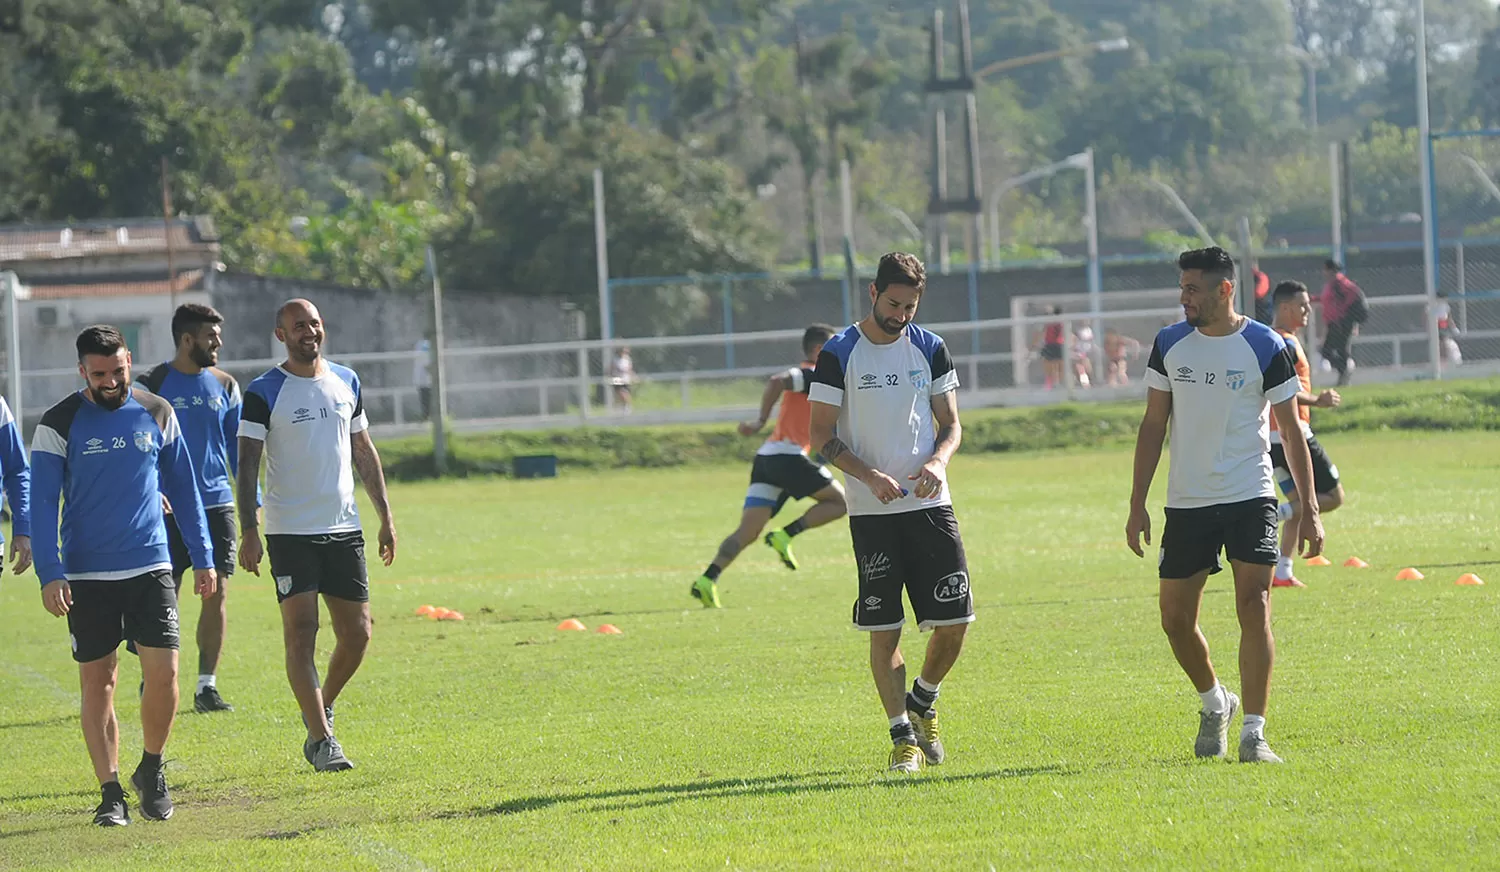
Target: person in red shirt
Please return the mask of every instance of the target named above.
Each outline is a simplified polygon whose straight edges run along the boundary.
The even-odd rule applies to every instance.
[[[803,532],[838,520],[847,513],[844,489],[821,462],[810,457],[810,409],[808,396],[813,372],[824,343],[835,335],[834,327],[816,323],[805,330],[802,345],[805,358],[799,366],[777,372],[767,380],[758,419],[738,425],[741,436],[750,436],[762,431],[779,401],[781,410],[770,438],[760,447],[752,465],[749,488],[743,504],[739,527],[720,544],[713,560],[688,591],[706,608],[721,608],[717,584],[720,575],[744,549],[754,543],[763,529],[788,501],[810,497],[816,502],[799,518],[783,528],[766,534],[763,540],[789,569],[798,569],[791,547],[792,539]]]
[[[1063,383],[1064,332],[1065,328],[1061,320],[1045,324],[1040,340],[1040,358],[1044,362],[1045,390],[1051,390]],[[1048,308],[1047,314],[1058,317],[1062,312],[1061,306],[1053,305]]]
[[[1272,324],[1274,317],[1273,306],[1271,296],[1271,285],[1268,275],[1257,266],[1253,270],[1254,289],[1255,295],[1255,318],[1263,323]]]
[[[1344,274],[1342,265],[1331,259],[1325,262],[1326,283],[1320,298],[1324,336],[1321,350],[1323,355],[1339,374],[1338,387],[1347,385],[1354,365],[1349,352],[1350,344],[1359,324],[1354,317],[1354,309],[1362,293],[1358,286]]]

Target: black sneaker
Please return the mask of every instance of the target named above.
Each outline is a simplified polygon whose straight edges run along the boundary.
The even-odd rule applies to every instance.
[[[126,826],[130,824],[130,819],[125,794],[119,782],[111,782],[101,787],[102,801],[95,811],[94,822],[98,827],[113,827]]]
[[[139,769],[132,775],[131,782],[137,792],[141,814],[149,820],[167,820],[172,816],[174,809],[168,790],[163,767],[151,772]]]
[[[304,744],[304,753],[317,772],[328,772],[345,771],[354,768],[354,764],[344,754],[337,740],[331,736]]]
[[[194,706],[197,713],[207,713],[234,710],[232,705],[224,701],[214,686],[208,686],[194,695]]]

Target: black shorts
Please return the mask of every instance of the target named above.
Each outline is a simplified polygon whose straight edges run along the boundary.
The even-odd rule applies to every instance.
[[[753,461],[749,485],[743,508],[770,507],[774,516],[788,500],[808,498],[833,483],[833,478],[826,468],[802,454],[778,454],[774,455],[757,455]]]
[[[294,595],[311,592],[355,602],[369,602],[369,591],[363,537],[359,530],[332,534],[306,535],[267,534],[266,549],[279,603]]]
[[[176,590],[170,571],[161,569],[123,580],[111,581],[78,580],[69,582],[74,602],[67,615],[74,659],[81,664],[110,656],[123,640],[130,639],[140,646],[175,650],[180,646]]]
[[[234,506],[217,506],[205,510],[214,564],[221,585],[235,570],[238,531]],[[165,515],[170,558],[173,565],[172,573],[179,583],[182,576],[193,569],[192,559],[172,512]]]
[[[1041,359],[1049,361],[1058,361],[1063,358],[1064,346],[1060,344],[1046,344],[1041,347],[1040,355]]]
[[[1159,555],[1159,577],[1163,579],[1187,579],[1205,570],[1212,574],[1220,572],[1219,552],[1224,551],[1230,560],[1259,565],[1275,565],[1279,556],[1277,536],[1278,515],[1275,498],[1259,498],[1240,502],[1197,508],[1167,508]]]
[[[1330,493],[1341,483],[1338,470],[1314,435],[1310,435],[1307,440],[1313,468],[1315,489],[1318,494]],[[1296,491],[1282,443],[1271,444],[1270,453],[1273,470],[1283,493],[1289,498],[1294,498]]]
[[[862,515],[850,517],[850,528],[859,576],[859,595],[852,612],[855,628],[869,631],[899,629],[906,621],[901,599],[904,587],[920,629],[973,622],[973,603],[964,548],[952,507],[945,506],[889,515]]]

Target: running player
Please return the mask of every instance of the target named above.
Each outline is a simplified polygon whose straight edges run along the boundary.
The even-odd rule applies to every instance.
[[[130,823],[125,794],[118,778],[119,730],[113,702],[117,676],[117,649],[123,638],[137,643],[144,681],[141,710],[144,752],[131,780],[139,796],[141,814],[152,820],[165,820],[174,814],[161,761],[178,703],[178,613],[161,496],[170,498],[195,569],[195,589],[204,599],[213,596],[216,585],[211,544],[194,471],[173,409],[167,401],[130,384],[130,353],[116,328],[96,325],[80,333],[75,344],[87,386],[48,409],[33,435],[33,514],[35,558],[44,607],[54,616],[67,618],[74,660],[79,663],[82,729],[103,797],[94,818],[99,826],[122,826]]]
[[[848,474],[850,529],[860,583],[852,617],[856,628],[870,633],[870,661],[876,687],[888,718],[892,747],[888,769],[910,773],[944,760],[935,706],[940,684],[958,658],[974,612],[966,559],[947,484],[946,467],[962,441],[956,396],[958,377],[943,339],[912,323],[925,287],[925,269],[918,259],[902,252],[883,255],[870,288],[872,313],[827,342],[820,354],[811,389],[811,439],[824,458]],[[906,670],[899,643],[905,616],[901,600],[904,588],[921,630],[932,629],[922,670],[908,693],[905,686]]]
[[[1272,294],[1275,314],[1273,325],[1295,357],[1295,370],[1300,386],[1296,399],[1299,422],[1311,457],[1318,506],[1323,515],[1342,506],[1344,494],[1338,471],[1310,428],[1311,407],[1334,408],[1342,402],[1337,390],[1326,389],[1316,394],[1312,392],[1311,367],[1296,334],[1307,326],[1312,307],[1309,289],[1299,281],[1280,282]],[[1284,523],[1273,587],[1306,587],[1293,573],[1293,562],[1301,520],[1300,502],[1284,449],[1278,423],[1273,415],[1270,424],[1270,454],[1273,470],[1287,502],[1278,507],[1278,514]]]
[[[156,366],[139,379],[139,385],[172,403],[196,475],[207,518],[219,584],[216,595],[205,601],[197,622],[198,676],[193,705],[198,713],[234,710],[222,697],[216,687],[216,672],[225,636],[227,580],[234,573],[237,533],[234,515],[233,477],[237,468],[241,391],[234,377],[216,367],[222,340],[223,317],[213,308],[199,304],[185,304],[177,308],[170,327],[178,348],[172,361]],[[165,519],[174,581],[180,591],[182,576],[191,566],[191,557],[169,506]]]
[[[823,466],[809,458],[809,405],[807,397],[818,356],[825,342],[834,335],[835,329],[822,323],[807,327],[802,342],[804,357],[801,365],[778,373],[768,378],[757,420],[738,425],[742,436],[751,436],[763,430],[776,403],[781,402],[781,411],[771,436],[759,449],[752,465],[749,489],[745,499],[739,528],[721,543],[713,561],[689,590],[705,607],[720,608],[717,581],[723,570],[750,544],[787,501],[811,496],[816,502],[805,514],[785,527],[766,534],[764,543],[774,549],[787,569],[799,568],[791,547],[792,539],[801,533],[835,521],[846,513],[844,489]]]
[[[1307,494],[1299,534],[1309,558],[1322,552],[1323,537],[1309,453],[1297,421],[1295,397],[1299,389],[1294,362],[1282,338],[1268,326],[1234,311],[1235,265],[1228,252],[1217,247],[1186,252],[1178,260],[1184,321],[1159,331],[1147,368],[1148,402],[1137,440],[1129,518],[1125,530],[1128,547],[1142,557],[1141,537],[1150,545],[1150,517],[1145,503],[1170,423],[1172,439],[1166,515],[1158,562],[1160,620],[1178,662],[1199,693],[1203,705],[1194,752],[1199,757],[1223,757],[1227,752],[1228,728],[1241,700],[1220,685],[1197,619],[1207,576],[1221,571],[1219,551],[1226,550],[1232,567],[1241,635],[1239,658],[1245,714],[1238,751],[1240,762],[1281,762],[1263,736],[1274,650],[1270,621],[1270,585],[1277,558],[1275,489],[1269,456],[1267,404],[1279,422],[1297,491]]]
[[[354,491],[356,469],[380,519],[379,546],[381,559],[388,567],[395,558],[396,535],[379,456],[368,432],[358,377],[353,370],[328,361],[320,355],[326,331],[317,308],[305,299],[286,302],[277,313],[275,333],[287,348],[287,361],[252,381],[245,395],[239,436],[238,505],[242,530],[240,566],[258,576],[262,557],[268,553],[283,622],[287,675],[307,728],[303,754],[316,771],[341,771],[354,767],[333,735],[334,703],[363,660],[372,632],[364,543]],[[336,643],[321,687],[315,659],[320,592],[329,610]],[[266,542],[262,545],[257,516],[257,484],[263,452],[267,463],[265,502]]]

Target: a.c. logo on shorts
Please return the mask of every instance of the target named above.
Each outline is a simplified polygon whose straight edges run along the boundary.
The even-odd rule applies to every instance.
[[[293,578],[289,575],[277,576],[275,579],[278,591],[284,596],[290,592],[293,582]]]
[[[938,582],[934,595],[934,599],[939,602],[953,602],[961,600],[967,597],[970,591],[967,572],[959,571],[946,576]]]

